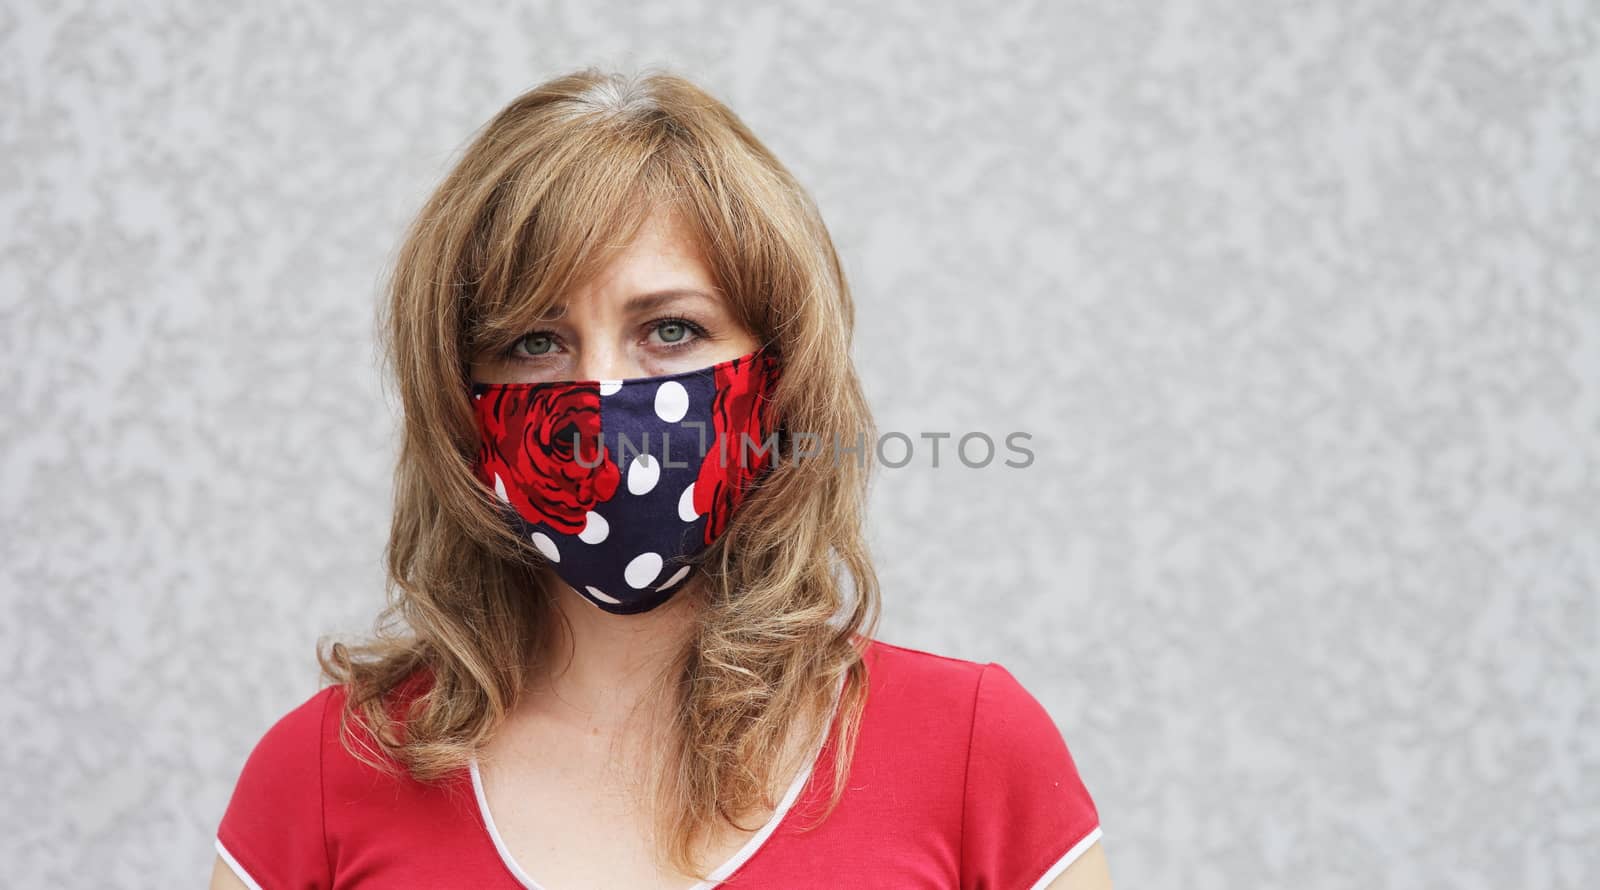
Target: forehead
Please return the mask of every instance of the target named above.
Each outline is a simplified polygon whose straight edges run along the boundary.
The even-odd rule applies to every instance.
[[[600,302],[640,311],[685,301],[720,300],[720,292],[696,233],[678,214],[664,208],[652,212],[641,224],[630,242],[619,247],[591,280],[573,289],[551,308],[551,316],[563,315],[571,306]]]
[[[638,279],[672,276],[692,276],[709,283],[710,271],[695,233],[675,212],[659,208],[643,221],[633,239],[611,258],[611,262],[597,276],[596,285],[619,284],[626,286],[638,283]]]

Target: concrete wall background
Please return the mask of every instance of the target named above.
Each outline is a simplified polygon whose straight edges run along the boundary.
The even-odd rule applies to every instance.
[[[1030,432],[1037,461],[1024,471],[913,463],[881,474],[871,513],[890,641],[1007,666],[1052,710],[1097,800],[1118,887],[1582,887],[1600,878],[1600,613],[1600,211],[1600,8],[1581,2],[1172,3],[881,4],[870,11],[698,3],[159,5],[7,3],[0,20],[0,334],[8,399],[0,434],[0,650],[4,673],[0,854],[17,886],[200,886],[209,867],[211,835],[246,752],[273,719],[314,690],[316,635],[365,630],[380,604],[394,416],[372,362],[375,286],[404,225],[472,131],[519,91],[570,67],[670,65],[724,98],[813,190],[833,228],[861,303],[856,356],[884,430]]]

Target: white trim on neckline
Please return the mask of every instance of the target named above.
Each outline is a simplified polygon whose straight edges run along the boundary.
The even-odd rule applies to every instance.
[[[845,679],[844,674],[836,686],[833,703],[820,742],[813,747],[811,756],[804,767],[791,783],[769,820],[734,854],[710,873],[707,879],[696,883],[684,890],[711,890],[741,867],[759,850],[780,825],[806,785],[829,737],[840,702]],[[469,770],[479,813],[496,850],[504,865],[526,890],[546,890],[529,875],[513,857],[498,830],[488,806],[477,759],[474,755],[469,761]]]

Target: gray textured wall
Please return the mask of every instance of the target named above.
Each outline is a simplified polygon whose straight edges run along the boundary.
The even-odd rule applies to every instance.
[[[183,4],[134,15],[124,5],[30,2],[0,9],[0,319],[7,398],[0,438],[0,660],[4,666],[0,855],[8,887],[201,885],[214,828],[244,754],[274,718],[314,690],[317,634],[364,631],[380,602],[394,407],[376,375],[371,324],[377,282],[407,220],[473,128],[538,79],[581,65],[669,65],[722,95],[815,191],[861,298],[858,362],[885,430],[1031,432],[1038,460],[1026,470],[929,468],[924,454],[875,485],[871,526],[887,594],[886,640],[1008,666],[1052,709],[1101,807],[1118,887],[1581,887],[1600,881],[1600,614],[1600,217],[1600,11],[1593,2],[1090,2],[954,8],[898,2],[851,14],[741,5]]]

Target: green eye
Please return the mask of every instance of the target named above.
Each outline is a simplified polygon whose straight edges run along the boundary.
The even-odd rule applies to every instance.
[[[688,330],[686,326],[679,322],[672,322],[668,321],[661,324],[657,329],[660,334],[663,341],[668,343],[680,341],[688,334]]]
[[[542,355],[548,353],[553,345],[553,339],[547,334],[531,334],[518,341],[518,344],[527,355]]]

